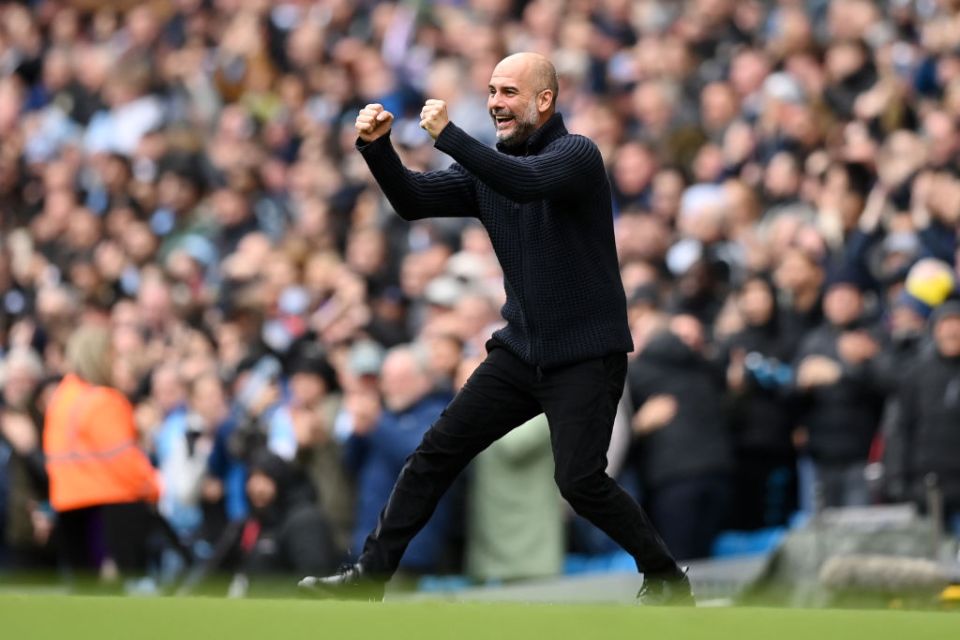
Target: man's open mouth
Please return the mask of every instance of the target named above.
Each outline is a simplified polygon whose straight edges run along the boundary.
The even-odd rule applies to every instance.
[[[497,127],[507,126],[507,125],[515,120],[515,117],[512,115],[495,115],[494,118]]]

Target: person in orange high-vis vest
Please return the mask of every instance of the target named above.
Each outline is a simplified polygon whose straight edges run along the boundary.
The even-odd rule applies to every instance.
[[[64,564],[71,569],[104,570],[110,560],[123,572],[137,572],[146,566],[146,541],[151,523],[155,523],[152,506],[160,498],[159,476],[139,446],[132,405],[121,392],[110,387],[112,363],[111,339],[107,327],[86,324],[72,335],[67,346],[68,373],[53,392],[46,410],[43,441],[50,486],[50,502],[58,517],[56,537]]]

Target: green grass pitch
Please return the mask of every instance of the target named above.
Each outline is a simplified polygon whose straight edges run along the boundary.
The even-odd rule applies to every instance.
[[[328,640],[433,640],[573,639],[722,640],[912,640],[960,638],[960,614],[944,612],[809,610],[742,608],[659,609],[622,606],[591,606],[426,602],[346,603],[279,600],[233,600],[206,598],[138,598],[0,595],[0,637],[9,639],[132,640],[172,639],[279,640],[305,639]]]

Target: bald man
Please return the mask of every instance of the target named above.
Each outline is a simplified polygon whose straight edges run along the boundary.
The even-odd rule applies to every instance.
[[[507,57],[495,66],[488,88],[488,109],[498,141],[496,150],[476,141],[450,120],[443,100],[426,100],[419,124],[455,162],[446,170],[423,173],[409,171],[402,163],[389,141],[393,115],[378,104],[366,105],[356,117],[357,147],[396,213],[406,220],[453,216],[477,218],[486,227],[503,270],[507,300],[501,311],[506,323],[487,343],[487,356],[406,462],[375,529],[369,535],[356,563],[327,578],[304,577],[300,587],[324,595],[379,600],[409,541],[427,522],[441,496],[473,457],[503,435],[542,412],[549,418],[557,487],[574,509],[608,534],[634,557],[645,579],[638,598],[642,603],[692,604],[690,584],[641,509],[605,472],[611,430],[626,373],[626,354],[633,349],[614,240],[610,187],[599,150],[590,139],[568,133],[556,108],[558,85],[555,67],[540,54],[522,53]]]

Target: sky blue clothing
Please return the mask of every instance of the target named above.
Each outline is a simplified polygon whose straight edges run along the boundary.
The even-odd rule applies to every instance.
[[[167,474],[175,472],[171,467],[172,458],[179,442],[186,439],[187,427],[187,411],[185,407],[179,407],[168,414],[154,434],[154,448],[157,466],[168,487]],[[161,513],[180,535],[189,535],[196,531],[202,523],[202,511],[199,504],[187,504],[178,500],[171,491],[163,491],[158,506]]]
[[[167,459],[172,448],[173,439],[185,433],[186,429],[186,423],[187,409],[185,405],[181,405],[168,413],[161,422],[153,434],[153,442],[154,454],[156,458],[155,463],[158,467],[161,461]]]
[[[357,516],[351,551],[353,555],[359,555],[366,537],[376,526],[378,516],[388,497],[408,455],[413,452],[430,426],[435,422],[453,397],[448,391],[427,396],[403,412],[384,411],[375,430],[367,436],[350,435],[345,444],[346,465],[358,475],[358,493]],[[451,507],[449,493],[440,502],[432,518],[411,542],[400,564],[400,568],[420,572],[428,572],[436,569],[450,527]]]
[[[267,445],[269,450],[285,460],[293,461],[297,453],[298,445],[292,417],[288,405],[283,404],[273,408],[266,419],[268,424]]]
[[[225,509],[227,518],[232,521],[245,519],[250,511],[245,494],[246,470],[242,462],[233,456],[230,450],[229,443],[231,436],[239,424],[239,408],[234,408],[228,420],[219,427],[215,435],[214,447],[208,462],[208,468],[212,476],[221,480],[223,484]]]

